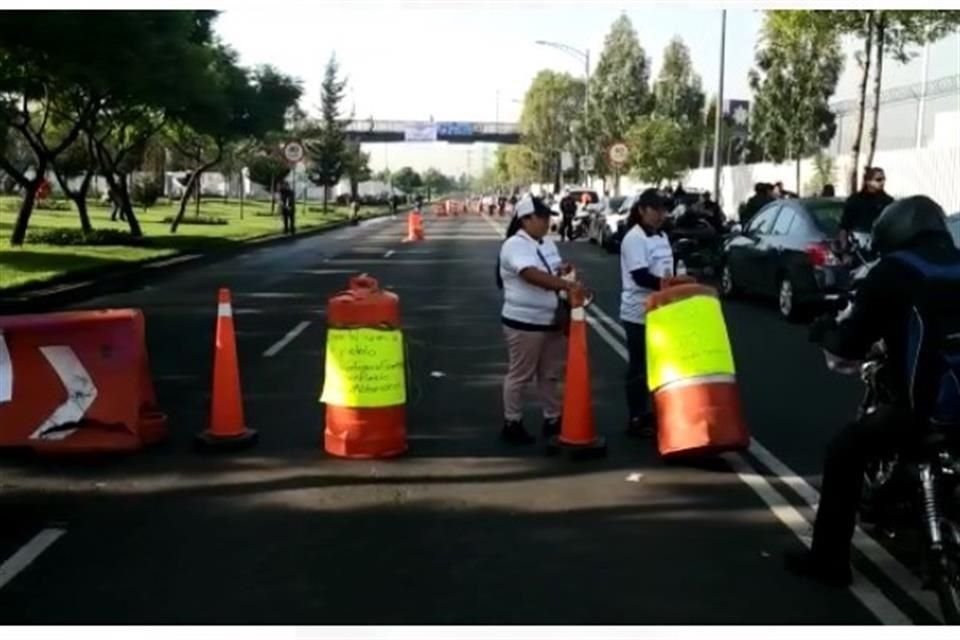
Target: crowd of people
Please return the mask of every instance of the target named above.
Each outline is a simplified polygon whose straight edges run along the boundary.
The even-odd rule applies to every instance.
[[[813,324],[810,339],[838,357],[862,361],[871,347],[881,339],[893,356],[891,405],[856,420],[840,430],[828,447],[811,549],[785,555],[786,570],[832,587],[851,584],[850,547],[866,463],[880,452],[895,450],[920,433],[935,409],[960,423],[960,328],[960,252],[952,241],[941,206],[923,195],[894,201],[884,190],[885,174],[878,166],[866,169],[862,189],[846,199],[841,226],[845,238],[851,230],[872,229],[872,242],[880,257],[845,313],[839,319],[829,315]],[[501,320],[508,350],[508,371],[504,379],[502,439],[511,444],[532,444],[536,439],[523,425],[523,388],[536,381],[543,415],[542,436],[560,433],[563,418],[560,385],[564,369],[564,331],[568,297],[585,295],[584,287],[549,236],[551,210],[541,199],[527,195],[517,203],[499,255],[496,280],[503,293]],[[629,357],[624,380],[627,434],[642,437],[653,437],[658,429],[646,377],[645,309],[648,296],[675,282],[673,252],[662,230],[665,215],[678,196],[648,188],[633,202],[620,252],[621,295],[619,316],[625,330]],[[778,184],[760,184],[744,208],[746,221],[768,202],[777,198],[796,197]],[[701,209],[715,211],[710,198],[706,193],[701,200]]]

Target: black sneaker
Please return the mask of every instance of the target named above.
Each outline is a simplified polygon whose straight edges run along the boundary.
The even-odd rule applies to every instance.
[[[546,438],[559,435],[561,432],[561,417],[556,417],[554,418],[545,418],[542,425],[542,436]]]
[[[631,418],[628,423],[626,433],[629,437],[642,438],[652,438],[655,434],[655,430],[652,424],[652,420],[649,418]]]
[[[796,576],[813,580],[823,585],[838,588],[848,587],[852,582],[852,572],[849,565],[843,566],[828,566],[820,561],[808,550],[793,552],[784,553],[784,566],[787,571]]]
[[[523,425],[522,421],[505,421],[501,433],[502,440],[511,444],[530,444],[534,443],[536,439],[530,434],[526,430]]]

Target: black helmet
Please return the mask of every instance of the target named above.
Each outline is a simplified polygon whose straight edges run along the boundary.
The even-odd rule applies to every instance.
[[[949,234],[943,209],[933,200],[926,196],[917,195],[895,201],[886,207],[874,223],[872,230],[872,248],[883,255],[903,247],[922,234],[933,233]]]

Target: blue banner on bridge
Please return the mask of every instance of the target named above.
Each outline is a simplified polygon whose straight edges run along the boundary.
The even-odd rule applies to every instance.
[[[446,122],[441,122],[437,124],[437,133],[439,136],[456,137],[471,137],[474,133],[473,125],[470,123]]]

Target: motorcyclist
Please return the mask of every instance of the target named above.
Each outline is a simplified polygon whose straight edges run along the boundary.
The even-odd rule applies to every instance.
[[[881,257],[857,290],[854,302],[838,318],[826,317],[817,320],[811,328],[811,338],[833,356],[850,361],[862,360],[876,342],[883,340],[887,354],[887,380],[883,381],[893,400],[849,424],[833,437],[827,448],[822,477],[821,497],[810,550],[784,556],[787,570],[834,587],[851,584],[850,548],[866,465],[870,459],[899,450],[925,431],[944,374],[932,374],[945,361],[927,356],[945,343],[951,333],[960,344],[960,251],[952,242],[941,206],[926,196],[914,196],[897,201],[886,208],[873,225],[872,244]]]

